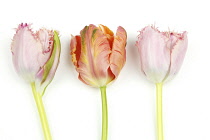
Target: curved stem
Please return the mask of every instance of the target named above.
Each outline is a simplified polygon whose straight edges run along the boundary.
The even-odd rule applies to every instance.
[[[160,83],[157,83],[156,86],[156,97],[157,111],[156,109],[157,113],[157,132],[158,140],[164,140],[163,132],[163,128],[162,113],[162,85],[164,84]]]
[[[107,104],[106,91],[106,87],[107,86],[103,87],[100,88],[101,92],[102,107],[102,134],[101,139],[103,140],[107,140],[108,126],[108,113]]]
[[[39,92],[38,94],[35,87],[35,83],[31,83],[31,85],[34,97],[36,103],[40,118],[42,126],[42,127],[44,134],[45,140],[52,140],[52,139],[48,123],[44,107],[42,100],[42,96]]]

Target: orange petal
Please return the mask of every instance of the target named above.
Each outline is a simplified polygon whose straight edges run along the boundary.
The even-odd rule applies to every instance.
[[[80,58],[78,62],[78,66],[77,70],[79,73],[79,79],[80,79],[85,83],[92,86],[97,87],[101,87],[107,85],[113,78],[108,75],[108,69],[110,65],[109,62],[109,56],[111,52],[110,46],[106,36],[105,36],[101,30],[94,25],[89,25],[91,26],[86,26],[81,32],[81,54]]]
[[[79,36],[72,36],[70,44],[70,48],[72,57],[72,61],[75,66],[78,67],[78,62],[80,57],[81,51],[81,37]]]
[[[114,34],[108,27],[101,24],[100,23],[99,28],[106,36],[108,40],[111,47],[112,48],[114,38]]]
[[[104,34],[109,34],[110,36],[114,36],[114,34],[108,27],[101,24],[100,23],[99,28]]]
[[[126,52],[125,48],[127,40],[127,35],[125,29],[120,26],[121,27],[118,27],[116,35],[114,38],[113,46],[111,55],[110,56],[110,65],[111,63],[110,67],[112,72],[115,76],[116,77],[118,76],[125,63],[126,59]]]

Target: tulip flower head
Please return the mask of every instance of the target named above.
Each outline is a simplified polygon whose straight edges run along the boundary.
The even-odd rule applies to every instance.
[[[19,25],[13,38],[13,41],[11,47],[13,62],[16,70],[18,74],[22,77],[28,82],[32,83],[35,82],[37,90],[41,93],[45,91],[44,90],[47,86],[52,80],[54,76],[59,62],[60,54],[60,43],[57,31],[49,30],[45,29],[41,29],[35,33],[31,30],[31,25],[23,23]]]
[[[157,116],[157,139],[160,140],[164,140],[163,130],[162,111],[162,88],[163,84],[166,80],[170,79],[175,76],[178,72],[182,64],[187,49],[188,41],[187,37],[187,33],[186,31],[182,33],[168,32],[161,32],[156,28],[152,26],[148,26],[146,27],[140,31],[140,35],[138,37],[137,46],[140,54],[141,68],[141,69],[144,74],[148,79],[156,84],[156,104],[157,112],[156,110]]]
[[[102,25],[97,26],[90,24],[92,25],[87,26],[80,32],[80,36],[72,36],[70,47],[71,49],[72,60],[74,64],[79,75],[79,79],[86,84],[95,87],[101,87],[105,86],[112,81],[116,79],[125,63],[126,59],[126,53],[125,49],[127,36],[125,31],[123,27],[118,27],[116,35],[107,27]]]
[[[145,76],[151,81],[155,83],[161,83],[173,77],[177,74],[182,64],[187,49],[188,41],[187,37],[187,33],[186,31],[182,33],[168,32],[161,32],[156,28],[152,26],[148,26],[146,27],[140,31],[140,35],[138,37],[137,45],[140,55],[141,69]]]
[[[34,34],[31,29],[29,24],[25,24],[21,23],[16,30],[16,34],[14,35],[13,40],[11,47],[13,63],[18,74],[31,84],[31,86],[37,107],[39,113],[45,139],[46,140],[52,140],[52,139],[44,107],[42,100],[42,95],[43,97],[46,87],[49,85],[53,78],[57,69],[60,57],[60,42],[57,31],[49,30],[45,29],[41,29]]]

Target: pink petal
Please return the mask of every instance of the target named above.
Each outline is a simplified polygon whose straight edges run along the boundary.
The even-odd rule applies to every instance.
[[[176,43],[173,44],[171,52],[171,65],[170,69],[169,76],[172,77],[176,74],[177,74],[180,69],[182,64],[187,50],[188,42],[187,36],[187,32],[184,32],[184,33],[178,36],[177,36],[172,35],[174,39],[176,37]]]
[[[126,52],[125,48],[127,40],[127,35],[125,29],[121,27],[118,27],[118,29],[115,37],[114,38],[113,46],[112,48],[112,52],[110,56],[110,67],[112,72],[115,76],[116,77],[118,76],[125,63],[126,59]]]
[[[167,46],[166,43],[167,45],[168,38],[165,36],[163,34],[153,27],[149,26],[147,26],[142,30],[140,35],[139,35],[137,44],[140,55],[141,61],[141,67],[143,72],[147,77],[149,79],[155,83],[159,83],[163,81],[168,72],[170,64],[170,50]]]
[[[41,79],[39,78],[36,79],[37,91],[43,94],[44,94],[44,91],[46,88],[50,83],[53,79],[59,63],[60,59],[60,55],[61,47],[60,42],[59,35],[57,31],[54,31],[52,39],[53,39],[53,43],[51,51],[51,54],[49,59],[40,70],[36,76],[39,77],[40,77],[41,74]],[[42,76],[47,72],[50,72],[48,73],[47,73],[47,77]]]
[[[23,77],[28,81],[34,81],[36,73],[38,72],[41,66],[40,65],[38,61],[38,57],[42,52],[42,45],[39,40],[37,40],[35,35],[33,33],[30,28],[30,25],[25,24],[21,24],[18,28],[15,35],[14,34],[13,41],[11,47],[11,48],[13,55],[13,62],[16,70],[19,75]]]
[[[38,60],[40,64],[40,66],[43,66],[48,60],[49,59],[52,52],[53,40],[53,34],[54,34],[52,30],[51,31],[46,29],[40,29],[36,34],[39,41],[41,42],[42,46],[42,54],[41,52],[38,58]]]

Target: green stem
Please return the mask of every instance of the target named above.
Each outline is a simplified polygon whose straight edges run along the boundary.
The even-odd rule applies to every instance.
[[[156,94],[157,92],[156,96],[157,112],[157,132],[158,140],[164,140],[163,132],[163,128],[162,113],[162,85],[164,84],[160,83],[157,83],[156,86]]]
[[[101,139],[103,140],[107,140],[108,126],[108,112],[107,105],[106,90],[106,86],[100,88],[101,92],[102,107],[102,134]]]
[[[44,107],[42,100],[42,95],[39,93],[37,93],[35,85],[35,83],[31,83],[31,85],[34,97],[36,103],[40,118],[42,126],[42,127],[44,134],[45,140],[52,140],[52,139],[48,123]]]

